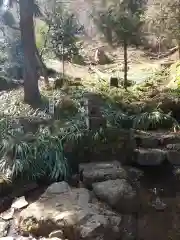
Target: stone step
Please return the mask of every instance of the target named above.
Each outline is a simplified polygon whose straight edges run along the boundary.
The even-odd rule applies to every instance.
[[[157,166],[161,164],[166,160],[173,165],[178,166],[180,166],[180,144],[169,144],[165,147],[167,148],[139,148],[135,149],[134,153],[134,157],[133,161],[138,164],[142,166]]]
[[[123,167],[119,161],[110,161],[108,162],[100,162],[86,163],[80,164],[80,171],[83,170],[83,182],[86,186],[91,187],[93,183],[98,182],[102,182],[108,180],[125,179],[130,178],[133,180],[137,179],[141,176],[143,175],[142,171],[132,167]]]
[[[176,143],[178,144],[169,144],[166,146],[167,152],[167,160],[173,165],[180,166],[180,143]]]
[[[168,132],[170,133],[160,132],[150,132],[136,131],[135,135],[136,145],[139,149],[139,147],[144,148],[154,148],[165,147],[169,144],[173,144],[180,143],[180,134],[176,133]]]
[[[160,165],[165,161],[166,157],[166,151],[161,149],[155,149],[148,148],[146,149],[142,148],[138,148],[140,149],[135,149],[134,153],[134,162],[142,166],[156,166]]]

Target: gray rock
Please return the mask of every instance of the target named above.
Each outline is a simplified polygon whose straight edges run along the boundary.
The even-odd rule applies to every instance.
[[[122,216],[104,207],[100,207],[98,204],[92,203],[92,199],[90,193],[87,189],[81,188],[71,188],[63,182],[58,182],[60,183],[52,184],[40,198],[40,199],[30,205],[20,213],[19,220],[17,223],[19,228],[22,233],[31,233],[31,228],[27,227],[27,223],[31,222],[31,220],[40,224],[37,224],[38,228],[36,229],[41,236],[47,236],[53,231],[62,230],[65,228],[71,229],[71,236],[65,236],[68,238],[72,237],[72,233],[78,235],[80,239],[90,240],[88,239],[99,240],[100,235],[102,240],[107,240],[111,237],[112,240],[117,240],[121,236],[122,230],[121,226],[122,220]],[[49,225],[50,221],[53,222],[53,225]],[[43,226],[41,223],[43,219]]]
[[[166,147],[168,150],[175,150],[180,152],[180,143],[175,143],[177,144],[171,143],[173,144],[167,144]]]
[[[7,236],[10,225],[8,221],[0,220],[0,237],[6,237]]]
[[[161,145],[165,146],[169,144],[173,144],[180,143],[180,138],[179,134],[175,133],[170,133],[172,134],[168,133],[170,134],[162,134],[159,136],[157,136],[158,139],[161,144]]]
[[[27,206],[28,204],[28,202],[26,201],[24,196],[18,198],[12,203],[11,207],[14,209],[21,209]]]
[[[176,165],[180,165],[180,143],[171,143],[173,144],[168,144],[166,145],[167,153],[167,159],[171,164]]]
[[[123,179],[127,177],[127,173],[126,172],[118,161],[113,161],[109,162],[98,162],[90,163],[80,164],[80,169],[84,169],[83,174],[83,183],[88,186],[95,182],[99,182],[107,180],[119,179]]]
[[[123,179],[118,179],[114,180],[110,180],[93,184],[93,188],[94,192],[99,199],[104,201],[110,205],[111,206],[115,208],[122,213],[136,212],[138,210],[139,206],[139,202],[137,193],[135,189],[129,184],[127,180]]]
[[[134,182],[135,181],[140,179],[144,174],[144,172],[143,171],[139,169],[134,167],[128,167],[130,166],[126,167],[128,166],[124,167],[124,168],[127,172],[128,178],[129,179]]]
[[[71,189],[70,188],[68,184],[68,183],[63,181],[63,183],[62,181],[60,185],[58,182],[56,182],[54,183],[49,186],[46,191],[46,194],[59,194],[67,192]]]
[[[140,165],[145,166],[156,166],[161,164],[166,158],[166,151],[159,149],[146,149],[140,148],[135,150],[135,157],[134,161]]]
[[[180,165],[180,151],[174,150],[168,150],[167,153],[167,160],[173,165]]]
[[[140,138],[140,146],[143,148],[157,148],[159,144],[159,140],[153,136],[142,136],[138,137]]]

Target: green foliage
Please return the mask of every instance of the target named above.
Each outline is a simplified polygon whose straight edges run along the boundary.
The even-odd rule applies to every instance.
[[[111,110],[111,112],[108,108],[105,113],[110,125],[112,126],[116,126],[120,128],[130,129],[131,128],[141,130],[145,130],[166,129],[170,128],[177,127],[179,128],[179,124],[176,119],[174,119],[171,115],[171,113],[166,114],[160,109],[153,110],[148,112],[142,112],[135,114],[129,114],[122,111]]]
[[[46,25],[47,24],[39,20],[36,20],[35,28],[36,44],[37,47],[39,51],[41,51],[48,46],[45,46],[46,42],[46,39],[48,36],[47,37],[48,33],[48,26]]]
[[[123,9],[121,5],[119,6],[115,5],[108,9],[108,14],[110,15],[111,23],[112,21],[112,26],[114,26],[114,31],[116,35],[117,39],[121,40],[123,39],[130,40],[130,36],[131,38],[136,32],[137,26],[139,22],[139,18],[138,14],[134,13],[132,13],[131,9]]]
[[[176,119],[174,119],[171,115],[171,113],[167,114],[164,113],[160,110],[156,110],[158,111],[149,112],[145,112],[138,115],[132,117],[133,121],[133,128],[138,129],[146,130],[153,129],[153,130],[158,128],[159,129],[164,129],[168,128],[177,127],[179,128],[179,125]]]
[[[145,16],[145,31],[150,33],[150,34],[155,36],[155,38],[159,38],[163,44],[166,41],[169,46],[170,47],[174,46],[174,41],[173,43],[174,38],[176,40],[176,44],[179,44],[180,37],[179,20],[180,13],[179,6],[179,0],[166,0],[162,2],[163,1],[157,0],[153,0],[153,4],[149,5],[146,11]]]
[[[173,68],[175,68],[175,81],[177,84],[177,88],[180,88],[180,62],[178,62],[173,65],[171,67],[172,72],[173,72]]]
[[[154,90],[156,90],[158,86],[159,86],[164,83],[167,79],[168,81],[169,75],[169,69],[162,69],[164,70],[156,71],[156,72],[152,74],[153,75],[141,84],[136,86],[135,85],[136,90],[138,89],[139,91],[146,92]]]
[[[1,158],[0,167],[1,172],[12,179],[19,177],[25,177],[26,179],[35,180],[39,179],[45,176],[50,179],[57,180],[62,178],[67,179],[69,176],[69,167],[66,159],[63,152],[63,148],[61,138],[57,135],[52,135],[48,129],[41,129],[37,132],[35,136],[31,135],[26,135],[21,131],[13,131],[9,126],[3,133],[3,140],[1,141],[0,154]],[[6,125],[6,119],[1,120],[1,125],[4,126]]]
[[[46,177],[53,180],[68,179],[73,173],[77,173],[79,161],[86,160],[92,153],[99,159],[102,155],[110,159],[113,154],[117,154],[119,150],[123,145],[121,130],[125,128],[128,133],[131,128],[143,130],[170,129],[175,126],[179,128],[179,125],[172,115],[164,112],[158,107],[159,101],[155,100],[155,105],[146,108],[146,103],[143,99],[147,100],[149,91],[155,84],[158,89],[157,82],[150,82],[143,92],[133,87],[129,87],[129,91],[125,91],[120,88],[110,88],[108,82],[107,84],[94,80],[94,82],[83,82],[84,86],[68,86],[64,89],[48,90],[42,89],[43,100],[42,107],[40,105],[38,110],[31,109],[29,105],[25,105],[21,100],[21,93],[20,89],[10,92],[8,96],[9,102],[4,105],[5,99],[0,99],[1,112],[7,113],[20,119],[27,115],[31,122],[39,120],[41,126],[41,118],[46,119],[50,116],[47,111],[48,105],[48,99],[53,97],[56,109],[55,110],[54,119],[48,122],[47,127],[42,127],[33,135],[25,134],[23,130],[13,126],[12,122],[3,116],[0,122],[0,171],[4,173],[7,178],[11,178],[23,177],[36,180],[40,178]],[[97,101],[103,115],[107,120],[107,129],[99,129],[98,131],[88,130],[85,121],[84,107],[81,103],[85,93],[94,91],[101,102]],[[163,73],[158,73],[156,79],[163,75]],[[17,128],[15,132],[11,130]],[[176,98],[180,95],[178,92]],[[163,101],[161,97],[160,101]]]
[[[142,1],[136,0],[137,1],[131,0],[127,1],[122,1],[119,3],[113,3],[108,7],[103,10],[96,12],[96,9],[93,18],[100,30],[104,35],[107,41],[110,42],[118,42],[118,43],[125,39],[130,43],[134,43],[140,41],[138,34],[141,26],[143,22],[142,13],[143,15]]]
[[[106,9],[102,11],[99,11],[95,18],[95,22],[97,23],[100,28],[101,31],[105,34],[106,40],[112,44],[113,42],[112,36],[114,36],[115,39],[114,39],[116,43],[120,43],[123,42],[124,54],[124,81],[123,85],[126,90],[128,86],[127,81],[127,71],[128,67],[127,50],[128,44],[130,44],[135,40],[136,44],[139,40],[137,38],[139,29],[142,24],[142,20],[141,15],[142,14],[141,3],[139,0],[133,1],[135,0],[130,0],[128,1],[122,1],[119,3],[113,3]]]
[[[58,58],[66,60],[71,60],[73,56],[78,55],[79,53],[78,46],[77,48],[76,43],[78,39],[77,35],[82,32],[83,28],[83,26],[79,26],[76,19],[75,15],[70,13],[64,9],[62,7],[60,3],[58,4],[57,2],[55,9],[54,14],[50,13],[47,20],[50,26],[49,37],[49,41],[52,47],[52,49],[54,53]]]

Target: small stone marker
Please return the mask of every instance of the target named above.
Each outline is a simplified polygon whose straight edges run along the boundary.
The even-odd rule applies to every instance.
[[[117,87],[118,89],[118,78],[116,77],[111,77],[110,80],[110,86],[113,87]]]

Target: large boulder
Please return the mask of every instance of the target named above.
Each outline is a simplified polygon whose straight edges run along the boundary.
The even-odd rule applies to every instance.
[[[93,189],[96,195],[99,199],[104,201],[114,208],[122,213],[128,214],[127,213],[137,212],[139,209],[139,204],[140,202],[138,198],[139,198],[137,192],[127,180],[123,179],[117,179],[115,180],[110,180],[93,184]]]
[[[111,61],[107,55],[105,53],[103,49],[104,48],[97,48],[94,55],[94,62],[101,65],[107,64],[111,63]]]
[[[110,238],[113,240],[120,239],[122,232],[122,217],[118,214],[108,209],[92,202],[92,197],[90,193],[87,189],[81,188],[70,188],[68,184],[64,182],[58,182],[60,183],[55,183],[48,187],[44,194],[35,202],[31,204],[25,209],[21,212],[17,222],[20,232],[25,235],[30,233],[36,236],[42,236],[46,237],[50,235],[51,236],[53,231],[61,230],[63,231],[64,237],[70,240],[77,239],[99,239],[100,236],[102,240],[109,240]]]

